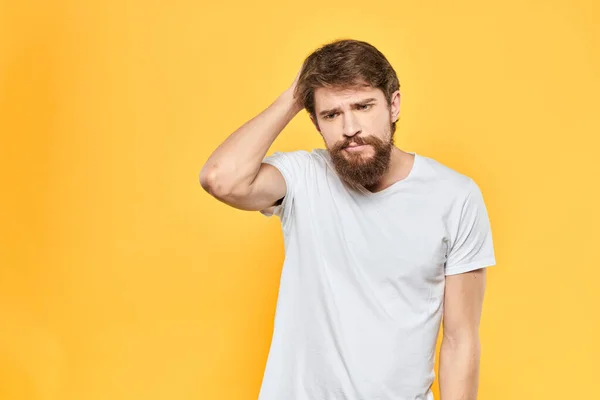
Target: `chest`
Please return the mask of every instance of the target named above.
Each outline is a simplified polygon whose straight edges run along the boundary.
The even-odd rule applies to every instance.
[[[383,198],[358,197],[347,192],[330,193],[324,192],[318,197],[307,198],[302,201],[297,217],[303,225],[304,232],[312,238],[313,248],[323,258],[339,268],[359,268],[375,281],[399,280],[423,285],[443,279],[444,266],[448,251],[448,234],[444,216],[444,210],[439,201],[433,196],[416,188],[406,188]]]

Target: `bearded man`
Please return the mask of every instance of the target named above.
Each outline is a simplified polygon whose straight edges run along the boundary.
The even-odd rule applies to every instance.
[[[325,44],[307,57],[292,84],[271,105],[231,134],[211,155],[200,172],[200,185],[218,200],[238,209],[259,211],[266,216],[277,215],[281,221],[285,247],[285,259],[282,272],[271,346],[259,396],[259,400],[432,400],[436,342],[443,317],[443,336],[440,354],[439,382],[442,400],[476,400],[480,353],[479,326],[486,281],[485,268],[496,264],[489,219],[481,191],[474,180],[425,155],[404,151],[393,144],[400,107],[400,87],[397,75],[385,56],[370,43],[346,39]],[[267,157],[266,152],[286,125],[304,108],[324,141],[325,149],[277,152]]]

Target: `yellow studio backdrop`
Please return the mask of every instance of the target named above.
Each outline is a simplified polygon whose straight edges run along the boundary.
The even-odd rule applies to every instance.
[[[388,57],[400,77],[402,101],[396,141],[401,148],[429,156],[477,180],[485,196],[493,231],[498,265],[490,269],[481,329],[482,349],[479,400],[598,399],[600,269],[596,251],[599,245],[600,25],[597,1],[445,1],[247,2],[70,0],[42,1],[4,1],[0,7],[0,179],[0,400],[188,399],[256,399],[269,347],[283,254],[279,220],[231,208],[211,198],[198,184],[199,171],[211,152],[234,130],[268,106],[292,81],[306,55],[325,42],[344,37],[370,41]],[[324,146],[304,111],[287,127],[268,153]]]

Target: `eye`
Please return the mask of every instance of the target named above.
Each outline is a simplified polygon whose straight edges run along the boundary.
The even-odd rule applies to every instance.
[[[369,109],[372,105],[373,104],[361,104],[363,105],[358,105],[358,109],[361,110],[365,110]]]
[[[337,114],[335,113],[330,113],[332,114],[328,114],[324,116],[324,119],[331,119]]]

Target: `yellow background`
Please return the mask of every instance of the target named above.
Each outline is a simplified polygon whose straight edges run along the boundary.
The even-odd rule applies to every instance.
[[[226,207],[203,192],[198,181],[199,170],[213,149],[239,126],[269,105],[292,81],[304,57],[321,44],[344,36],[371,42],[387,56],[400,76],[402,99],[396,143],[405,150],[427,155],[475,179],[484,193],[494,235],[498,265],[490,270],[481,330],[482,346],[480,400],[591,399],[598,395],[600,268],[598,264],[600,92],[600,7],[596,1],[348,1],[248,2],[69,0],[43,1],[5,1],[0,8],[0,179],[0,399],[105,399],[256,399],[268,351],[283,253],[279,220]],[[304,111],[293,120],[269,151],[324,147]]]

